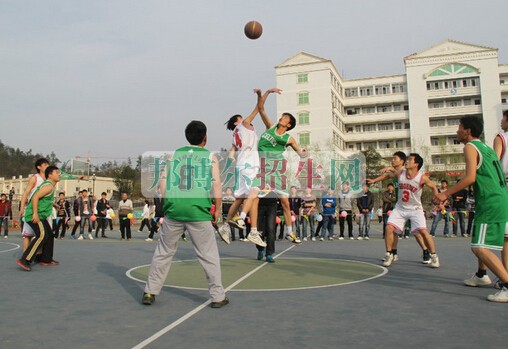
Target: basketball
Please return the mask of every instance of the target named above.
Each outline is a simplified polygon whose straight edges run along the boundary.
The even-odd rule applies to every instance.
[[[259,22],[255,21],[250,21],[245,25],[244,32],[246,36],[250,39],[254,40],[259,38],[262,34],[263,30],[261,25]]]

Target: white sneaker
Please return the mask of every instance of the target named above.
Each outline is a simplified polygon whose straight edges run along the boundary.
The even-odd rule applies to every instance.
[[[333,241],[335,239],[333,237],[329,237],[328,240]]]
[[[150,238],[146,238],[145,241],[147,242],[151,242],[154,240]]]
[[[397,262],[399,259],[399,258],[398,254],[394,254],[393,257],[393,262]]]
[[[502,287],[502,289],[493,295],[490,295],[486,298],[490,301],[493,302],[508,303],[508,290],[506,287]]]
[[[247,239],[247,240],[258,245],[262,247],[266,247],[267,246],[266,242],[263,241],[261,237],[261,233],[252,231],[248,234]]]
[[[440,266],[439,259],[436,253],[430,255],[431,257],[431,264],[430,264],[432,268],[439,268]]]
[[[245,228],[246,230],[246,226],[244,220],[239,216],[235,216],[237,217],[234,217],[228,222],[233,224],[240,229],[244,230]]]
[[[89,233],[88,236],[89,239],[92,240],[93,240],[93,238],[92,234]]]
[[[354,240],[354,237],[352,236],[348,238],[351,240]]]
[[[228,224],[226,223],[224,223],[220,228],[219,226],[218,232],[220,237],[226,244],[230,244],[230,236],[231,230]]]
[[[298,237],[297,239],[296,235],[293,233],[286,235],[286,239],[287,239],[293,242],[293,243],[297,243],[297,244],[301,243],[301,241]]]
[[[307,241],[307,237],[305,237],[301,240],[306,241]]]
[[[337,239],[341,240],[344,240],[344,237],[340,237]]]
[[[4,235],[4,239],[7,239],[9,237],[6,235]]]
[[[314,237],[311,238],[312,241],[316,241],[316,238]]]
[[[321,237],[320,236],[319,241],[324,241],[323,237]]]
[[[492,281],[486,273],[482,278],[478,277],[475,273],[471,278],[467,279],[464,280],[464,284],[467,286],[473,287],[486,286],[491,285]]]
[[[385,261],[383,262],[383,266],[388,267],[391,265],[394,259],[394,255],[388,252],[386,252],[385,257]]]
[[[368,240],[370,239],[369,236],[364,236],[366,237],[363,239]]]
[[[83,238],[84,240],[83,235],[79,234],[81,235],[78,237],[78,240],[83,240]]]
[[[363,240],[363,238],[364,237],[360,236],[356,239],[359,240]]]

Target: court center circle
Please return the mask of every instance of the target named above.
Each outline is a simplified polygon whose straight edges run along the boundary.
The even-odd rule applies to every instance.
[[[388,271],[384,267],[364,262],[339,259],[301,258],[281,258],[276,258],[276,263],[269,263],[254,273],[230,290],[231,291],[280,291],[331,287],[367,281],[385,275]],[[169,287],[188,289],[207,290],[207,285],[203,269],[197,260],[185,260],[181,261],[173,261],[170,271],[163,285]],[[262,264],[264,262],[245,258],[225,258],[221,260],[222,280],[224,288],[228,288],[232,284]],[[134,267],[126,273],[128,277],[141,282],[146,283],[149,265]]]

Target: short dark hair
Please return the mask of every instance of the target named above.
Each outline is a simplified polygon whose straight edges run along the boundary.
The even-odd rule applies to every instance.
[[[48,160],[45,158],[38,158],[40,159],[36,160],[35,164],[35,168],[37,172],[39,171],[38,167],[43,165],[44,164],[48,164],[48,165],[50,164]]]
[[[65,193],[64,192],[60,192],[59,195],[64,195],[65,197]]]
[[[102,192],[101,195],[106,195],[107,197],[107,193],[106,192]]]
[[[422,157],[417,153],[410,153],[409,156],[414,158],[415,164],[416,162],[418,166],[418,170],[420,170],[423,166],[424,161]]]
[[[401,151],[398,151],[394,153],[393,156],[397,156],[398,157],[405,163],[407,159],[407,157],[405,153]]]
[[[349,185],[349,181],[345,181],[341,184],[344,185]]]
[[[441,179],[442,180],[439,182],[444,183],[448,184],[448,181],[445,179]]]
[[[288,116],[290,119],[290,125],[291,125],[287,130],[289,131],[293,129],[296,125],[296,118],[291,114],[287,112],[285,112],[281,115],[284,116]]]
[[[0,194],[0,197],[6,197],[6,195],[7,194],[4,193]]]
[[[233,131],[235,128],[236,127],[235,124],[239,118],[243,117],[239,114],[234,114],[236,115],[231,116],[227,122],[225,124],[227,129]]]
[[[188,142],[192,145],[198,145],[202,143],[205,137],[207,132],[207,128],[205,124],[200,121],[194,120],[189,123],[185,129],[185,136]]]
[[[81,191],[82,193],[87,192],[87,193],[89,192],[85,189],[84,189]]]
[[[464,129],[469,129],[471,133],[472,136],[478,138],[483,133],[484,127],[483,119],[481,118],[482,117],[469,115],[470,116],[463,116],[460,120],[460,125],[461,123]]]
[[[58,170],[58,167],[51,165],[49,166],[45,169],[45,176],[47,180],[48,177],[53,171]]]
[[[504,115],[502,116],[508,119],[508,109],[504,110],[502,115]]]
[[[392,183],[388,183],[387,187],[391,187],[390,186],[394,187],[394,184]]]

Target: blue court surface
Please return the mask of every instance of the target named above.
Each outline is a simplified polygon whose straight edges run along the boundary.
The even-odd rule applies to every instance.
[[[165,287],[152,306],[140,304],[147,267],[150,262],[156,242],[144,242],[145,235],[137,232],[130,242],[120,241],[117,230],[110,233],[111,238],[79,241],[67,239],[55,241],[55,258],[62,264],[54,267],[34,266],[31,272],[24,271],[14,262],[20,255],[21,239],[16,231],[0,242],[1,287],[0,292],[0,348],[187,348],[459,348],[490,348],[507,346],[504,336],[508,304],[489,303],[485,297],[496,292],[493,287],[473,288],[464,286],[461,281],[476,271],[476,263],[467,238],[434,238],[442,267],[435,270],[421,263],[421,251],[413,238],[399,241],[400,260],[387,269],[381,266],[385,250],[378,223],[373,223],[370,241],[344,240],[305,242],[297,247],[287,241],[276,241],[276,263],[270,264],[256,260],[257,251],[251,243],[235,241],[230,246],[218,241],[222,259],[223,280],[231,303],[220,309],[209,308],[204,274],[196,261],[191,242],[181,242],[168,281],[173,287]]]

